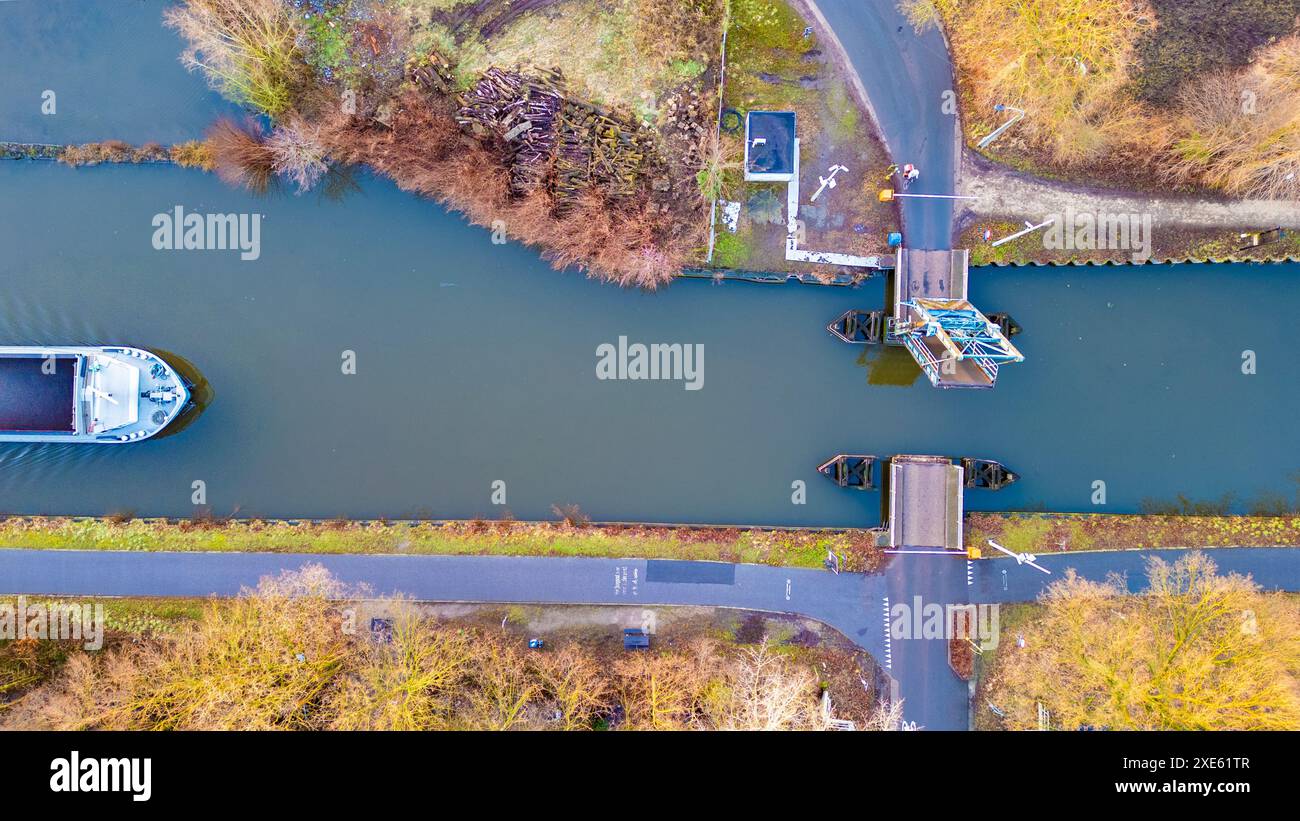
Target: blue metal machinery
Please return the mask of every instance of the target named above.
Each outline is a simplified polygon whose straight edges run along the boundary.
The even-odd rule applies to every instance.
[[[941,387],[992,387],[995,383],[1000,365],[1009,362],[1022,362],[1024,357],[1004,335],[998,327],[964,299],[953,300],[917,298],[898,303],[911,309],[911,318],[901,321],[891,320],[890,335],[908,349],[934,386]]]

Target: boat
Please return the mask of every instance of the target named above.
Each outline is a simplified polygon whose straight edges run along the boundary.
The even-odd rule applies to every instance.
[[[839,454],[817,467],[817,471],[831,479],[840,487],[864,490],[874,490],[873,467],[876,457],[871,455],[849,454]]]
[[[190,387],[174,368],[157,355],[144,349],[125,347],[55,346],[25,346],[21,347],[0,347],[0,442],[36,442],[113,444],[142,441],[160,432],[178,417],[191,401]]]
[[[1017,481],[1020,477],[995,460],[962,457],[960,462],[964,472],[964,487],[998,490]]]

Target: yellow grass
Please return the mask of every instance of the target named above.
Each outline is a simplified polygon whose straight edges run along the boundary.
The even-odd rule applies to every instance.
[[[593,0],[569,0],[552,10],[522,16],[487,42],[477,39],[463,45],[458,69],[462,75],[477,74],[493,65],[506,66],[523,65],[562,69],[573,96],[613,107],[622,106],[653,121],[660,96],[704,67],[705,54],[696,55],[693,61],[646,54],[637,46],[638,0],[613,0],[604,3]]]
[[[588,644],[570,643],[540,651],[524,649],[519,638],[499,630],[436,622],[403,601],[369,602],[391,614],[391,641],[382,641],[354,613],[349,598],[367,591],[347,591],[320,566],[309,566],[263,582],[240,599],[209,603],[198,621],[170,635],[143,637],[99,654],[74,651],[60,675],[34,688],[0,715],[0,728],[115,729],[394,729],[398,730],[485,729],[589,729],[601,717],[624,713],[628,729],[822,729],[825,723],[818,701],[821,684],[808,668],[763,645],[736,649],[712,638],[696,638],[684,647],[666,646],[609,658]],[[896,720],[883,712],[880,722]]]
[[[1122,581],[1090,582],[1070,574],[1050,587],[1028,620],[1015,626],[1025,646],[1003,635],[993,667],[984,685],[986,698],[1004,712],[1003,726],[1009,729],[1037,729],[1040,703],[1049,713],[1052,729],[1076,729],[1087,726],[1114,729],[1300,729],[1300,638],[1293,629],[1300,619],[1300,597],[1262,592],[1247,578],[1236,575],[1220,576],[1207,554],[1196,552],[1171,565],[1154,559],[1148,566],[1149,592],[1129,595]]]
[[[1065,170],[1089,169],[1151,171],[1170,183],[1212,188],[1243,197],[1300,199],[1300,36],[1289,36],[1260,51],[1254,64],[1243,70],[1209,75],[1183,89],[1172,109],[1157,109],[1137,101],[1133,91],[1136,43],[1158,22],[1145,0],[903,0],[900,6],[919,29],[943,20],[967,107],[962,116],[971,138],[989,133],[1008,115],[993,112],[997,103],[1024,109],[1027,115],[1004,140],[1044,151],[1051,166]]]

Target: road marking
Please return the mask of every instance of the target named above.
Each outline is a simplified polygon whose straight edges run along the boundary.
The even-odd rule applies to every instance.
[[[787,578],[786,582],[785,597],[788,602],[791,598],[791,579]]]
[[[968,559],[967,562],[967,585],[972,587],[973,583],[974,564],[973,561]]]
[[[614,570],[614,596],[621,596],[630,595],[634,597],[638,596],[639,578],[639,568],[626,566],[616,566]]]
[[[890,610],[889,599],[886,595],[883,600],[883,613],[885,644],[885,665],[887,669],[892,669],[892,643],[890,627]]]

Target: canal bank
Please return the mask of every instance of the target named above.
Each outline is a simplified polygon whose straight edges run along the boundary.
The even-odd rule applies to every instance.
[[[124,517],[0,517],[0,548],[167,552],[259,552],[263,553],[544,556],[617,557],[756,564],[823,569],[832,560],[837,571],[860,572],[879,569],[886,555],[877,547],[874,531],[853,529],[724,527],[637,523],[586,522],[578,511],[556,511],[568,515],[559,521],[525,522],[510,520],[421,520],[393,521],[217,519],[207,516],[190,519],[131,519]]]

